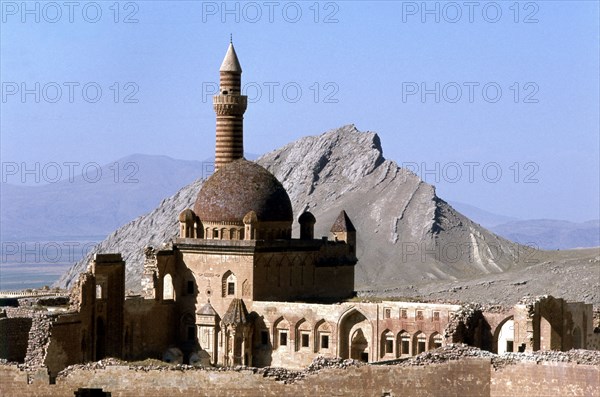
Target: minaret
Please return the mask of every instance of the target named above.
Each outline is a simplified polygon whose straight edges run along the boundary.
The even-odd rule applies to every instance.
[[[213,104],[216,115],[216,140],[215,163],[215,171],[224,165],[237,159],[243,158],[243,115],[247,106],[247,96],[241,94],[241,78],[242,70],[235,50],[231,41],[229,47],[220,68],[220,94],[213,97]]]

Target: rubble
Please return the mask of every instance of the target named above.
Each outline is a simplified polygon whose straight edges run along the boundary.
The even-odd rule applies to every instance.
[[[485,358],[490,359],[494,369],[498,370],[508,365],[513,365],[524,362],[534,362],[538,364],[550,362],[566,362],[584,365],[589,365],[600,366],[600,351],[586,350],[579,349],[565,352],[557,351],[543,351],[519,353],[507,353],[499,355],[474,347],[461,343],[457,344],[450,344],[444,347],[422,353],[416,356],[402,359],[388,361],[380,364],[387,365],[412,366],[421,366],[442,363],[453,360],[458,360],[466,358]]]
[[[128,362],[114,358],[106,358],[96,362],[90,362],[83,364],[75,364],[70,366],[59,372],[57,378],[64,378],[74,371],[82,370],[86,371],[101,370],[111,366],[122,366],[134,371],[215,371],[219,372],[228,371],[248,371],[287,384],[303,379],[308,375],[316,374],[324,369],[331,368],[346,369],[352,367],[362,366],[367,364],[352,359],[330,358],[319,356],[304,370],[293,370],[277,367],[267,367],[261,368],[241,366],[231,367],[209,367],[195,366],[183,364],[172,364],[157,360],[146,360],[142,362]]]
[[[483,306],[477,303],[468,303],[462,305],[451,317],[444,331],[444,336],[447,341],[455,343],[460,342],[469,342],[469,335],[473,333],[477,325],[479,318],[482,317]]]

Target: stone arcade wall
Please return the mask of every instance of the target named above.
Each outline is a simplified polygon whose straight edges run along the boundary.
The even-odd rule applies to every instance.
[[[502,397],[591,396],[600,394],[600,370],[597,366],[568,363],[520,363],[495,369],[487,358],[472,358],[422,366],[377,366],[367,365],[342,369],[336,368],[326,368],[290,384],[286,384],[250,370],[207,371],[203,370],[134,370],[122,365],[93,370],[77,369],[72,371],[65,377],[58,377],[56,385],[49,385],[38,378],[28,385],[28,375],[15,366],[5,365],[0,366],[0,389],[5,397],[62,396],[72,396],[78,388],[102,388],[114,397],[139,396],[160,397],[171,395],[250,397],[261,396],[359,396],[372,397],[394,396],[467,397]]]

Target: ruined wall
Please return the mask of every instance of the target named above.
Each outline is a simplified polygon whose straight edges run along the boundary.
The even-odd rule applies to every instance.
[[[591,350],[600,350],[600,332],[595,332],[589,335],[588,336],[586,349]]]
[[[59,377],[56,385],[49,385],[34,379],[32,384],[27,384],[27,374],[14,366],[0,365],[0,389],[6,397],[18,396],[23,397],[46,395],[58,396],[73,396],[74,391],[82,387],[99,388],[111,392],[113,397],[136,396],[162,397],[168,395],[220,396],[225,395],[235,397],[276,396],[355,396],[375,397],[408,395],[413,396],[447,397],[451,395],[475,397],[494,397],[591,396],[600,394],[600,369],[591,365],[579,365],[571,363],[521,363],[494,370],[489,359],[463,359],[428,366],[365,366],[345,368],[328,368],[287,384],[251,370],[227,371],[183,370],[134,370],[124,366],[116,366],[93,370],[78,369],[70,372],[65,378]]]
[[[24,397],[41,395],[70,396],[80,387],[99,388],[111,392],[113,397],[136,396],[162,397],[170,395],[219,396],[225,395],[233,397],[280,396],[355,396],[375,397],[399,395],[447,397],[448,388],[452,387],[453,392],[466,396],[489,396],[489,360],[467,360],[425,367],[387,367],[367,366],[343,369],[326,369],[290,384],[285,384],[249,370],[235,371],[208,371],[200,370],[188,371],[166,370],[134,371],[126,367],[116,366],[98,370],[75,370],[65,378],[58,378],[55,386],[38,383],[27,385],[27,378],[14,367],[0,365],[0,387],[7,397],[17,396]]]
[[[133,360],[149,358],[162,358],[163,352],[177,340],[176,332],[178,328],[179,319],[174,302],[167,302],[151,300],[147,300],[139,298],[130,298],[125,301],[125,320],[124,343],[124,358],[128,360]],[[156,324],[156,326],[149,326],[149,324]]]
[[[24,362],[27,351],[29,330],[30,331],[32,323],[32,319],[23,317],[9,318],[0,318],[0,358],[16,362]]]
[[[67,315],[63,315],[54,320],[49,330],[49,342],[47,345],[44,363],[48,369],[50,376],[53,378],[62,370],[70,365],[84,361],[85,347],[85,342],[81,339],[87,336],[81,332],[81,322],[78,314],[71,314]]]
[[[537,396],[600,396],[600,367],[589,365],[579,365],[572,363],[545,362],[540,364],[532,363],[523,363],[504,367],[496,371],[492,369],[490,391],[490,396],[532,397]]]

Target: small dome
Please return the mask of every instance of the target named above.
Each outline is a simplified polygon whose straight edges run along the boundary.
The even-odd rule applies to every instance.
[[[203,185],[197,197],[194,207],[194,212],[204,222],[229,222],[242,224],[246,215],[251,211],[255,211],[258,222],[293,222],[293,215],[291,201],[283,185],[268,171],[260,165],[243,159],[239,159],[220,167]]]
[[[301,224],[313,224],[313,226],[316,222],[316,219],[312,213],[307,211],[303,212],[298,219],[298,222]]]
[[[244,216],[243,221],[244,224],[254,224],[258,221],[256,213],[254,211],[250,211]]]
[[[181,222],[191,222],[195,220],[196,216],[192,210],[188,208],[181,212],[178,219],[180,223]]]

